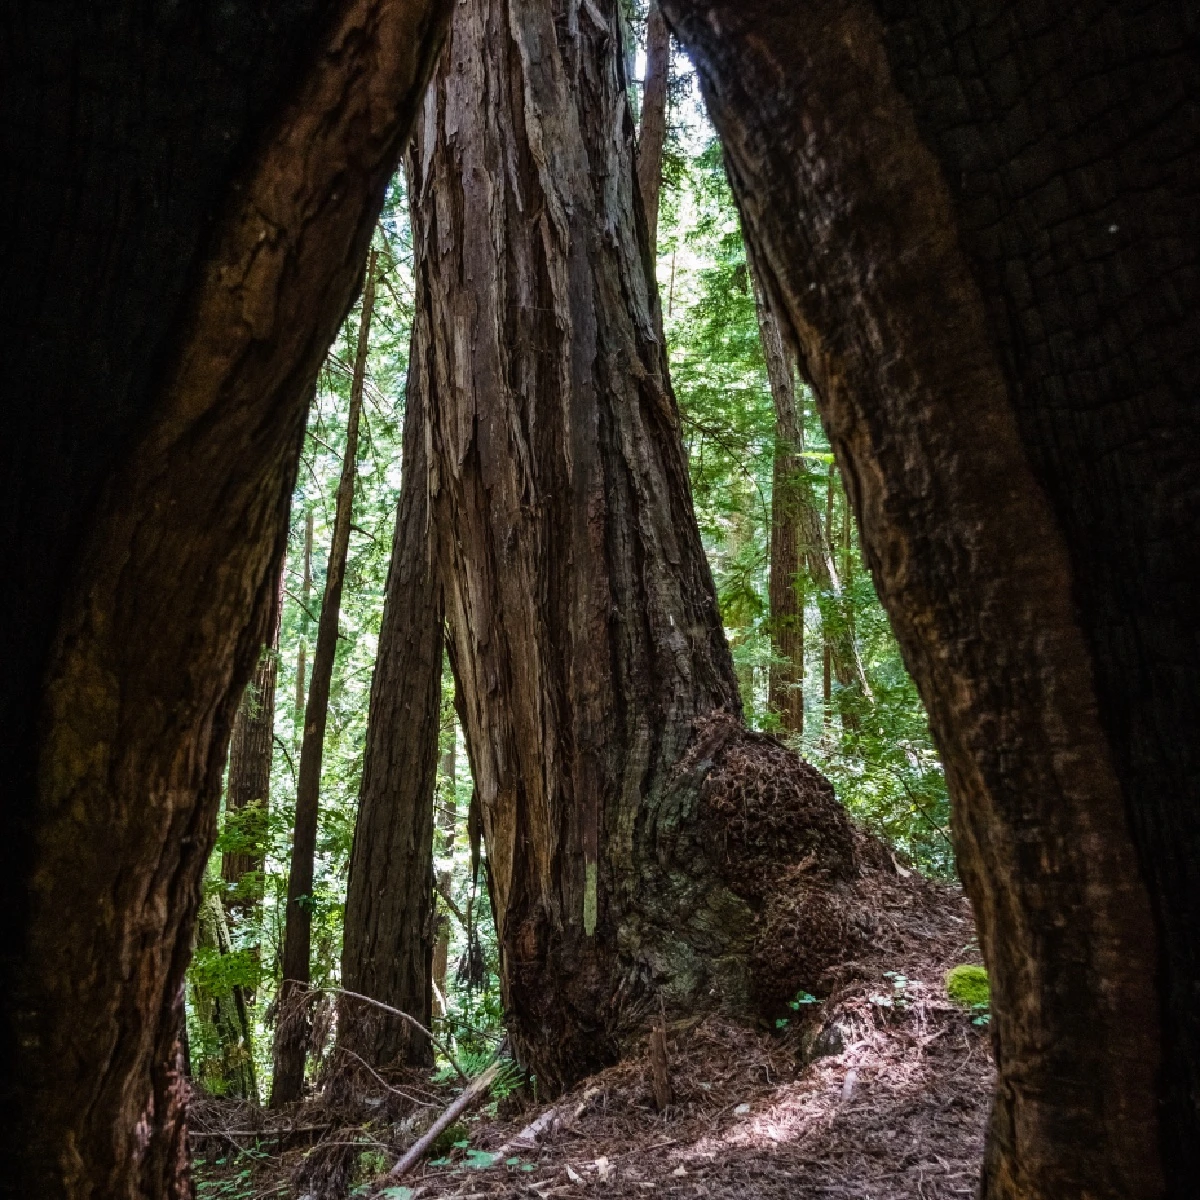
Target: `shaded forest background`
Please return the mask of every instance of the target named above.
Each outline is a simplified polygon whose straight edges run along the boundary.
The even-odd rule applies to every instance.
[[[681,411],[696,511],[717,587],[749,726],[777,734],[823,771],[856,819],[891,845],[899,861],[939,880],[954,877],[945,781],[920,701],[860,557],[857,530],[811,396],[801,380],[796,393],[802,446],[780,440],[743,238],[715,134],[706,121],[685,59],[673,59],[657,251],[658,279],[673,382]],[[187,989],[188,1049],[193,1079],[211,1093],[268,1097],[304,708],[345,451],[362,302],[360,298],[329,353],[310,410],[282,581],[278,643],[256,676],[260,688],[274,677],[273,702],[251,683],[238,720],[272,717],[270,786],[243,807],[226,803],[205,884],[206,897]],[[360,785],[369,701],[399,492],[405,384],[413,302],[411,243],[402,173],[394,181],[374,239],[377,269],[356,459],[356,487],[324,746],[314,883],[306,904],[312,915],[312,985],[319,989],[339,986],[346,885]],[[472,872],[468,816],[472,786],[448,663],[443,678],[434,863],[439,892],[434,967],[436,1029],[463,1062],[488,1060],[503,1034],[495,940],[483,872]],[[803,553],[794,583],[803,603],[802,663],[782,660],[770,605],[773,488],[780,477],[778,460],[799,465],[788,482],[819,515],[833,570],[831,578],[815,578]],[[800,723],[772,703],[772,678],[800,679],[804,717]],[[866,687],[841,685],[832,648],[850,639],[858,652]],[[323,1021],[318,1013],[310,1072],[319,1071]]]

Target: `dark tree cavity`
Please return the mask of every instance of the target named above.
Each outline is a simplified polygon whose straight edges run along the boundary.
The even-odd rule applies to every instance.
[[[1,1190],[21,1197],[181,1196],[184,1142],[175,1052],[181,991],[235,707],[263,643],[280,563],[307,396],[361,273],[369,235],[440,37],[442,6],[411,0],[316,5],[281,0],[265,6],[17,5],[4,16],[4,72],[3,172],[8,208],[0,247],[5,385],[21,405],[7,405],[2,446],[4,589],[3,885]]]
[[[1200,649],[1194,617],[1200,477],[1197,191],[1195,16],[1184,6],[1086,3],[1052,11],[1033,1],[976,5],[664,0],[666,16],[697,62],[709,108],[722,136],[754,263],[813,384],[860,523],[866,557],[930,714],[950,780],[957,852],[992,972],[999,1079],[985,1172],[986,1197],[1182,1197],[1193,1192],[1200,1150],[1200,939]]]

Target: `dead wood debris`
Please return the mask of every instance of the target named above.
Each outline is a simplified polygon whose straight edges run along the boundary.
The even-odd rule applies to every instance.
[[[416,1200],[532,1200],[537,1197],[744,1197],[748,1200],[789,1200],[798,1195],[823,1200],[971,1197],[976,1189],[992,1075],[988,1034],[946,1000],[941,981],[948,966],[977,959],[969,910],[959,891],[878,870],[868,882],[878,923],[865,949],[825,973],[818,1004],[804,1005],[782,1030],[751,1029],[719,1017],[677,1022],[666,1027],[673,1102],[657,1112],[650,1049],[594,1077],[554,1102],[500,1119],[480,1115],[461,1129],[482,1168],[470,1164],[460,1149],[442,1150],[436,1166],[427,1159],[404,1181]],[[242,1162],[236,1151],[257,1138],[256,1195],[334,1200],[348,1194],[387,1196],[386,1168],[414,1144],[456,1092],[416,1071],[383,1079],[362,1074],[358,1106],[330,1110],[314,1099],[281,1116],[243,1104],[196,1097],[189,1114],[196,1157]]]

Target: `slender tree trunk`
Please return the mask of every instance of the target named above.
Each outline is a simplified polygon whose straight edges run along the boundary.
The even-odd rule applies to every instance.
[[[858,698],[872,699],[851,625],[847,620],[833,549],[833,469],[830,465],[824,524],[808,484],[797,477],[802,468],[803,432],[797,409],[793,365],[775,314],[755,277],[755,293],[760,332],[776,414],[776,448],[773,483],[770,600],[773,648],[777,657],[793,664],[790,669],[784,664],[772,668],[772,707],[780,714],[784,730],[795,733],[803,730],[803,591],[800,557],[802,551],[809,575],[819,592],[823,621],[823,691],[825,723],[830,715],[831,676],[838,679],[841,719],[850,727],[856,726]]]
[[[440,767],[441,807],[437,821],[442,837],[441,854],[446,857],[452,856],[456,838],[457,811],[456,792],[456,756],[457,726],[452,722],[450,743],[442,756]],[[433,956],[433,988],[435,997],[444,1016],[451,926],[449,917],[440,904],[437,908],[436,935]],[[452,883],[451,870],[442,870],[438,876],[438,890],[444,894],[448,893]]]
[[[617,1055],[623,1038],[657,1007],[754,1009],[755,976],[763,977],[747,883],[763,881],[821,830],[832,876],[854,871],[848,826],[824,780],[779,746],[740,729],[736,683],[695,518],[644,253],[615,2],[580,8],[564,0],[534,0],[515,9],[499,0],[469,0],[459,6],[410,158],[418,310],[431,318],[414,329],[413,351],[431,418],[433,506],[467,738],[480,804],[501,960],[501,982],[514,1044],[547,1088],[558,1087]],[[769,864],[739,840],[749,808],[756,809],[769,758],[781,821],[810,803]],[[733,819],[720,808],[734,760],[745,768],[746,807]]]
[[[305,523],[301,604],[301,630],[297,654],[294,711],[295,746],[298,750],[303,741],[304,713],[306,704],[307,642],[309,631],[309,615],[311,599],[311,579],[314,513],[310,505],[305,514]]]
[[[304,732],[297,779],[295,828],[288,885],[283,956],[274,1052],[274,1070],[271,1101],[273,1107],[298,1099],[303,1087],[307,1034],[307,1003],[304,995],[310,978],[311,906],[324,738],[330,689],[337,646],[340,605],[349,545],[357,468],[358,432],[375,295],[377,252],[372,248],[368,258],[349,404],[346,442],[313,661],[313,669],[305,711]]]
[[[431,1015],[433,932],[433,839],[443,656],[443,608],[441,587],[430,553],[425,411],[419,400],[423,362],[414,354],[410,359],[403,445],[402,482],[371,699],[361,788],[349,874],[341,974],[347,988],[407,1012],[428,1027]],[[344,1000],[339,1042],[376,1067],[432,1063],[432,1046],[406,1023]],[[417,310],[412,341],[417,345],[427,316]]]
[[[763,283],[798,344],[856,512],[864,553],[928,710],[951,788],[957,861],[977,914],[992,990],[998,1080],[981,1193],[989,1200],[1193,1196],[1200,1173],[1200,880],[1200,738],[1200,651],[1195,618],[1197,540],[1187,532],[1200,495],[1195,207],[1200,165],[1195,129],[1194,12],[1166,4],[1145,18],[1127,5],[1094,0],[1062,8],[986,0],[964,12],[927,0],[897,6],[865,0],[663,0],[664,11],[695,62]]]
[[[646,62],[637,150],[637,178],[646,222],[651,264],[657,262],[657,241],[659,202],[661,190],[663,155],[667,129],[667,110],[670,68],[670,33],[656,0],[650,0],[646,24]]]
[[[783,342],[777,321],[755,279],[754,289],[761,338],[776,415],[772,492],[770,557],[768,591],[773,659],[769,679],[769,706],[779,717],[784,733],[803,733],[804,724],[804,591],[800,539],[800,511],[808,486],[797,478],[802,468],[803,429],[796,403],[794,368]]]
[[[258,1101],[254,1067],[253,1050],[245,990],[239,983],[220,989],[194,982],[192,992],[193,1009],[199,1020],[210,1027],[213,1055],[205,1058],[196,1057],[193,1064],[198,1079],[211,1093]],[[212,891],[202,902],[197,922],[196,946],[217,956],[227,956],[233,948],[220,896]]]

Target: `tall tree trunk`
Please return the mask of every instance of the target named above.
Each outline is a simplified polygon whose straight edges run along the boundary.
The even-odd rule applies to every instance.
[[[825,720],[831,716],[831,675],[839,682],[838,711],[845,729],[857,729],[859,724],[859,710],[863,702],[872,702],[873,696],[861,661],[847,598],[844,593],[836,563],[835,510],[834,504],[835,466],[830,464],[827,484],[824,520],[808,488],[804,489],[801,500],[800,515],[809,574],[816,587],[822,619]]]
[[[760,334],[776,413],[776,449],[773,468],[772,528],[769,591],[773,651],[781,662],[772,668],[771,703],[788,733],[803,730],[803,593],[800,553],[820,594],[823,620],[823,689],[826,719],[829,711],[831,673],[839,680],[842,721],[852,728],[857,724],[859,698],[872,699],[851,624],[845,619],[843,598],[833,551],[832,464],[824,525],[809,485],[797,477],[802,469],[803,431],[796,404],[794,365],[769,300],[755,278],[754,285]]]
[[[1147,13],[1098,0],[1050,11],[1034,2],[987,0],[964,13],[928,0],[894,6],[859,0],[791,5],[772,0],[663,0],[664,12],[691,53],[724,144],[754,261],[800,349],[851,494],[865,557],[927,707],[951,786],[957,859],[976,910],[992,986],[998,1077],[982,1194],[989,1199],[1188,1197],[1200,1172],[1200,939],[1200,738],[1200,651],[1194,614],[1197,541],[1186,533],[1200,497],[1199,276],[1195,269],[1195,202],[1200,176],[1195,124],[1194,13],[1174,4]]]
[[[441,854],[445,857],[452,857],[456,838],[457,812],[456,789],[456,756],[457,726],[452,722],[450,743],[443,754],[439,770],[441,785],[441,806],[436,822],[442,837]],[[446,1009],[445,1001],[451,927],[449,916],[444,910],[444,904],[437,907],[435,946],[433,954],[433,992],[444,1016]],[[452,883],[452,872],[447,869],[438,873],[437,890],[447,896]]]
[[[211,1093],[258,1101],[254,1069],[253,1048],[244,987],[237,983],[224,988],[194,981],[192,992],[193,1010],[201,1022],[211,1027],[214,1055],[194,1058],[192,1065],[198,1079]],[[196,946],[219,958],[231,954],[232,944],[220,896],[213,891],[202,900],[197,920]],[[216,966],[211,958],[201,966]]]
[[[757,927],[744,885],[762,875],[731,848],[729,819],[717,812],[729,761],[744,763],[751,797],[770,757],[782,821],[804,795],[811,821],[797,819],[780,863],[821,837],[835,875],[854,870],[847,823],[823,779],[775,744],[740,730],[736,683],[692,507],[678,418],[653,317],[654,295],[638,233],[632,141],[614,2],[581,9],[565,0],[535,0],[516,9],[498,0],[459,4],[410,158],[418,313],[413,348],[431,421],[433,507],[463,716],[486,840],[505,1000],[514,1044],[547,1088],[559,1086],[611,1059],[651,1006],[751,1009]]]
[[[336,498],[335,515],[307,701],[296,792],[296,816],[288,884],[281,980],[276,1027],[271,1105],[278,1106],[299,1098],[303,1087],[307,1037],[307,1001],[305,995],[310,978],[312,894],[324,736],[328,712],[329,694],[337,646],[340,605],[349,545],[357,469],[358,434],[376,286],[377,251],[369,251],[350,395],[343,465]]]
[[[646,61],[637,149],[637,178],[645,216],[651,264],[657,262],[657,239],[659,204],[662,180],[663,153],[667,129],[667,110],[670,70],[670,33],[656,0],[650,0],[646,19]]]
[[[263,873],[268,832],[270,781],[273,757],[275,700],[282,593],[282,574],[269,636],[260,654],[254,675],[243,693],[233,725],[225,804],[227,819],[234,813],[241,848],[222,853],[221,878],[228,886],[225,903],[228,907],[242,909],[252,920],[263,896]]]
[[[366,747],[348,884],[342,963],[344,987],[406,1011],[428,1028],[432,1012],[433,896],[433,824],[440,724],[443,645],[442,589],[430,554],[426,412],[420,400],[424,364],[415,353],[410,359],[404,432],[401,489],[370,706]],[[339,1043],[377,1067],[432,1064],[432,1046],[408,1024],[348,999],[343,1001]],[[429,318],[418,309],[414,318],[413,347],[424,339],[419,330]]]
[[[229,5],[195,13],[118,1],[104,11],[54,1],[16,6],[6,24],[2,100],[0,171],[11,207],[0,231],[0,328],[7,387],[26,401],[9,409],[0,449],[0,543],[8,570],[3,588],[0,774],[4,781],[0,895],[10,938],[0,961],[0,1193],[22,1197],[158,1197],[190,1195],[179,1051],[180,1006],[204,866],[212,844],[233,716],[264,639],[283,550],[307,396],[347,305],[450,5],[434,0],[303,0],[283,6]]]
[[[768,591],[772,653],[768,701],[786,733],[804,732],[804,591],[800,539],[800,512],[808,486],[797,478],[802,468],[803,428],[796,406],[794,367],[783,343],[777,319],[767,304],[756,279],[754,289],[761,338],[776,415],[772,492],[770,557]]]
[[[297,652],[294,710],[295,745],[298,750],[302,744],[307,690],[307,639],[309,635],[314,513],[311,506],[306,510],[305,519],[301,605],[301,630]]]

